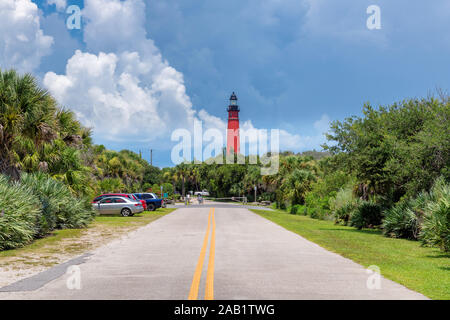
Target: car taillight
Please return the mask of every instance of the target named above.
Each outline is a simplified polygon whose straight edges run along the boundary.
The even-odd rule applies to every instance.
[[[143,204],[139,203],[136,203],[135,206],[141,206]]]

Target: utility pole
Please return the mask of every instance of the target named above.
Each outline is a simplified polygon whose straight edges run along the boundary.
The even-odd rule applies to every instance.
[[[150,150],[150,162],[151,166],[153,166],[152,159],[152,154],[153,150],[151,148]]]
[[[255,194],[254,198],[255,204],[257,202],[256,197],[257,190],[257,186],[255,184],[254,189],[254,196]]]

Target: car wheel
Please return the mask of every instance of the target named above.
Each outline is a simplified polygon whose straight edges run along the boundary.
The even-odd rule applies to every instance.
[[[155,211],[156,210],[156,206],[152,203],[147,206],[147,207],[149,211]]]
[[[126,208],[125,208],[121,210],[121,214],[123,217],[132,216],[132,213],[130,209]]]

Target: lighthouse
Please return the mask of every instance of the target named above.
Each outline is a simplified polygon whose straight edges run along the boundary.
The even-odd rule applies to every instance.
[[[239,123],[239,112],[240,110],[236,100],[238,100],[236,94],[233,92],[230,98],[230,103],[227,109],[228,113],[228,119],[227,142],[227,154],[233,153],[238,154],[240,151]]]

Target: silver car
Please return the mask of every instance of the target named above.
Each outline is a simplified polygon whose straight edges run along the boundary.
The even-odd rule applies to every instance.
[[[130,199],[126,197],[114,196],[104,198],[98,202],[93,204],[93,208],[97,210],[101,214],[120,214],[125,217],[128,216],[132,216],[137,213],[143,212],[144,210],[143,206],[141,202]]]

